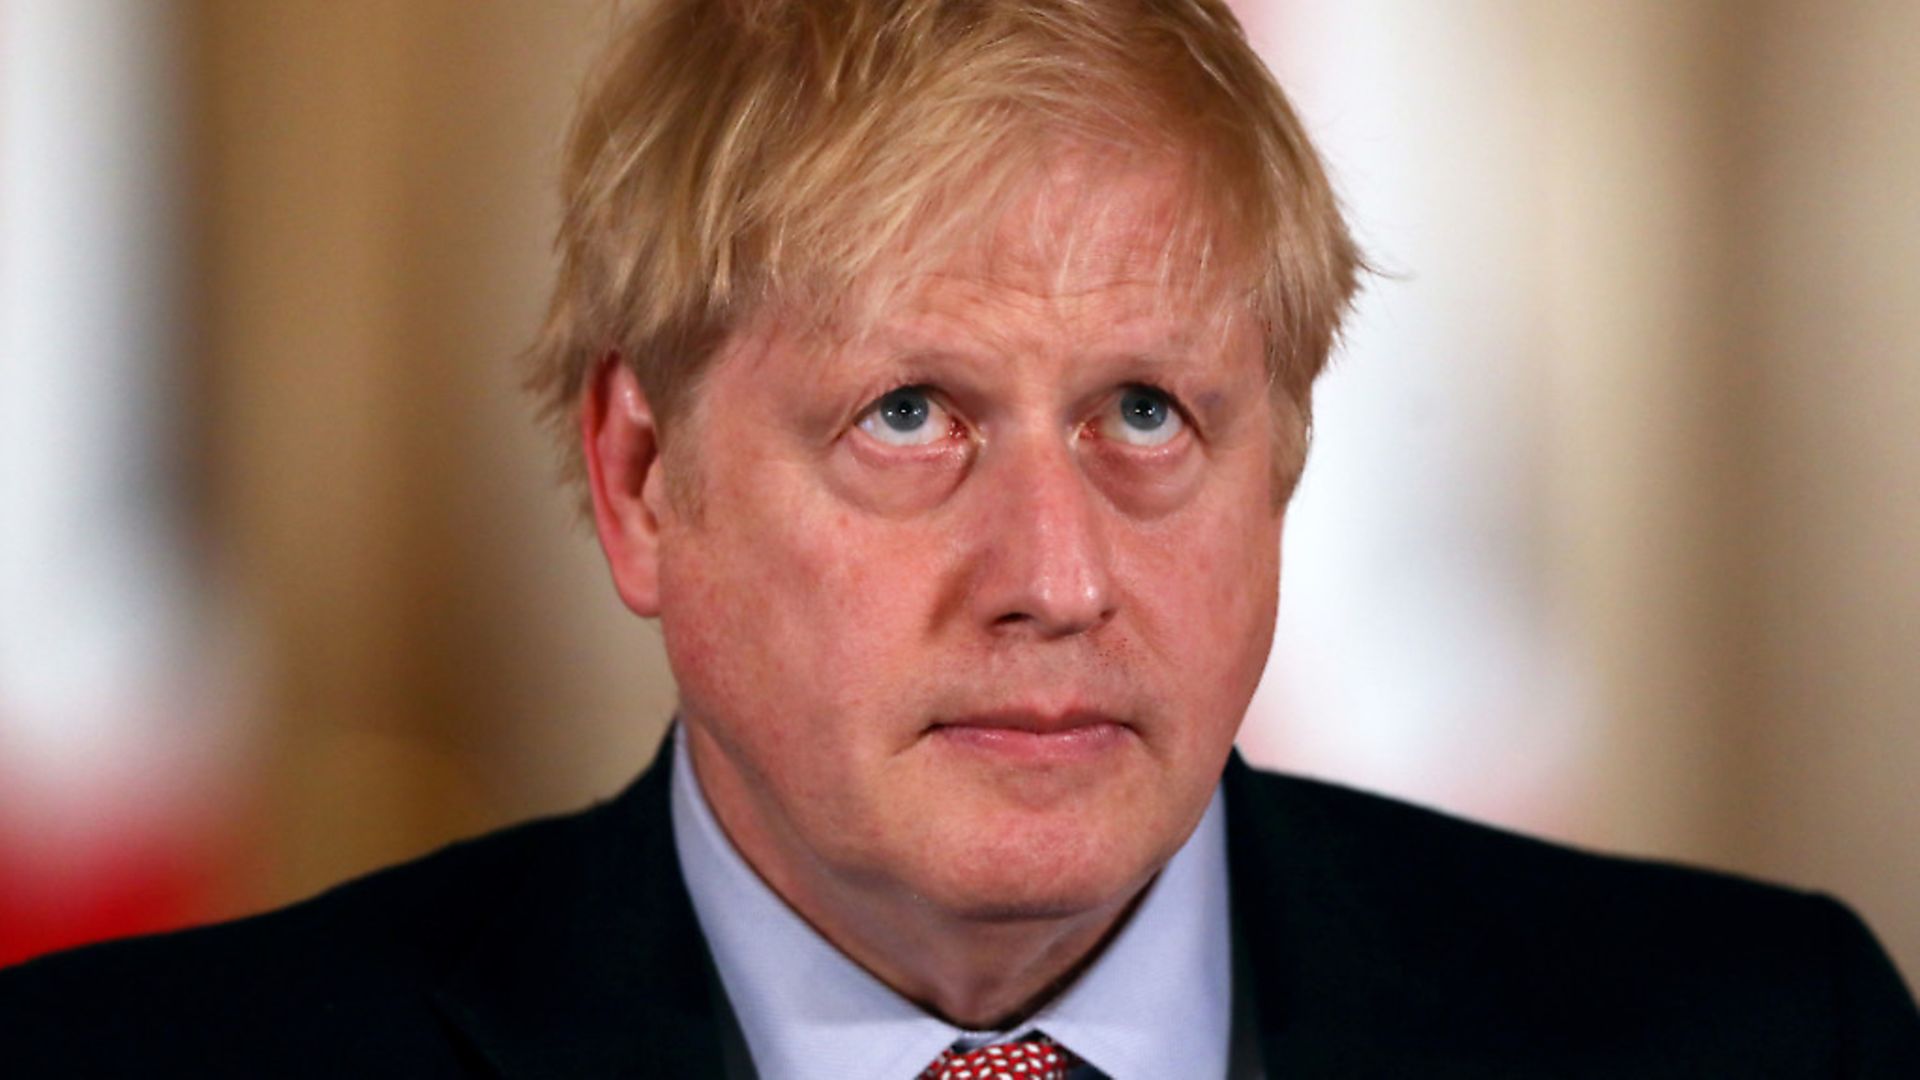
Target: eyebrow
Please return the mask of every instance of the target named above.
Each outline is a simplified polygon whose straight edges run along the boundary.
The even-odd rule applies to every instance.
[[[984,357],[973,352],[948,348],[903,348],[874,350],[849,350],[839,356],[844,370],[861,373],[898,369],[936,371],[954,366],[977,368],[981,359],[1018,362],[1017,357],[995,352]],[[1142,372],[1165,372],[1170,375],[1200,372],[1205,367],[1200,349],[1185,348],[1145,349],[1134,348],[1087,352],[1077,355],[1076,359],[1109,364],[1114,367]]]

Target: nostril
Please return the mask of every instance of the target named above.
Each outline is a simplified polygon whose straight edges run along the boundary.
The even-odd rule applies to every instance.
[[[1107,605],[1083,608],[1049,604],[1045,600],[1028,597],[1029,602],[1010,605],[990,619],[989,625],[993,630],[1032,633],[1048,638],[1073,635],[1095,630],[1113,619],[1116,609]]]

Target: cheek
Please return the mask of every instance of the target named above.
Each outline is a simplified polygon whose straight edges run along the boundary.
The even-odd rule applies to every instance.
[[[789,732],[842,723],[901,692],[901,685],[916,674],[910,657],[922,643],[928,610],[940,576],[938,549],[917,541],[902,524],[878,520],[778,481],[776,469],[754,486],[721,487],[709,493],[711,507],[728,506],[729,514],[710,513],[707,525],[674,537],[663,566],[663,634],[689,704],[724,715],[760,718],[760,727]]]
[[[1171,662],[1185,693],[1216,689],[1227,698],[1250,692],[1264,665],[1271,641],[1277,598],[1281,515],[1263,498],[1190,508],[1137,538],[1127,575],[1135,606],[1143,613],[1147,632]],[[1186,674],[1204,671],[1219,673],[1197,688]]]

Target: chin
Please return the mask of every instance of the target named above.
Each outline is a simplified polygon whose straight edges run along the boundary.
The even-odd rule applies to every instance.
[[[1017,882],[998,886],[987,883],[974,883],[928,898],[953,918],[973,923],[1059,922],[1122,908],[1151,878],[1151,873],[1140,879],[1130,877],[1114,882]]]
[[[971,843],[931,866],[920,893],[926,900],[956,917],[975,922],[1012,922],[1068,919],[1124,906],[1161,870],[1166,859],[1121,835],[1089,834],[1083,822],[1066,822],[1063,829],[1041,825],[997,834],[989,844]]]

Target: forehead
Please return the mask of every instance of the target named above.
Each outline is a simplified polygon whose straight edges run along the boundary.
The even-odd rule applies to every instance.
[[[815,316],[813,329],[841,344],[904,332],[990,332],[1007,321],[1028,319],[1069,324],[1092,321],[1078,330],[1153,333],[1189,339],[1229,331],[1248,311],[1247,296],[1210,237],[1210,225],[1179,170],[1169,164],[1083,152],[1056,154],[989,214],[942,224],[948,244],[906,249],[884,258]],[[786,307],[778,319],[791,331],[795,309]]]

